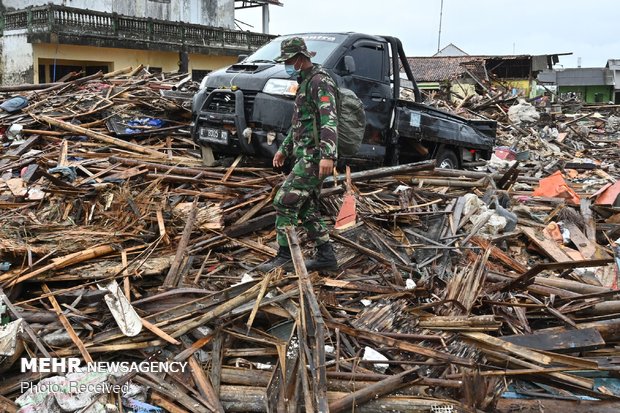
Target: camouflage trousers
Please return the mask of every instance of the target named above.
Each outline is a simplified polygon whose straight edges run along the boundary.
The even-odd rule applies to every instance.
[[[295,164],[292,170],[275,196],[273,204],[276,211],[276,227],[277,239],[279,246],[289,246],[285,231],[286,226],[297,226],[300,220],[309,241],[314,241],[317,246],[329,241],[329,234],[325,223],[320,216],[319,207],[319,196],[322,182],[319,178],[319,169],[318,160],[303,158],[299,158]]]

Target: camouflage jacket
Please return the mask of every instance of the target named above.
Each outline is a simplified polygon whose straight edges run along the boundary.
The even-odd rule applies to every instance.
[[[301,80],[296,95],[292,120],[292,127],[279,149],[287,157],[294,155],[296,159],[303,158],[318,160],[323,159],[337,159],[337,122],[336,87],[334,81],[326,74],[315,74],[321,70],[320,65],[314,65],[312,69],[301,73]],[[313,128],[313,123],[317,117],[317,107],[320,120],[317,123],[317,130],[320,138],[318,151],[316,145]]]

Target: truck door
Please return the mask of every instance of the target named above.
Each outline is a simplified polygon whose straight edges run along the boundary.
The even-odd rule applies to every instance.
[[[391,119],[391,112],[393,105],[393,99],[389,76],[389,57],[387,44],[370,39],[358,39],[345,54],[354,58],[355,68],[353,73],[347,76],[343,76],[343,82],[346,87],[354,91],[363,102],[366,110],[366,117],[367,123],[365,137],[363,143],[371,145],[385,145]],[[379,152],[369,156],[382,156]]]

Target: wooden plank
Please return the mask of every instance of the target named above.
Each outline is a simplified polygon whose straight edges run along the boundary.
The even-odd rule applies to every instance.
[[[71,339],[78,348],[83,357],[84,361],[88,363],[93,362],[92,358],[86,349],[83,343],[64,314],[55,297],[51,295],[51,291],[44,282],[41,286],[44,293],[49,294],[48,298],[54,309],[61,323],[65,328]]]
[[[107,255],[116,251],[115,245],[101,245],[54,259],[52,263],[31,272],[21,275],[10,272],[0,275],[0,282],[7,282],[7,286],[12,286],[50,270],[56,270],[95,258]]]
[[[298,284],[301,310],[300,315],[301,325],[297,327],[300,345],[305,347],[305,350],[300,351],[302,380],[304,391],[306,411],[329,412],[327,393],[326,365],[325,348],[325,324],[316,295],[305,265],[299,239],[293,227],[287,227],[286,232],[296,273],[298,277]],[[311,383],[307,376],[305,365],[310,364]]]
[[[206,406],[206,401],[202,401],[202,397],[198,400],[190,396],[187,391],[177,386],[159,378],[150,373],[143,373],[140,375],[136,375],[132,380],[153,389],[169,400],[174,400],[175,402],[180,404],[193,413],[209,413],[215,410]]]
[[[188,359],[191,372],[197,387],[201,395],[213,405],[215,413],[224,413],[224,409],[221,404],[219,396],[212,386],[209,378],[196,358],[192,354]]]
[[[574,401],[547,399],[504,399],[500,398],[494,411],[497,413],[513,413],[517,412],[522,413],[559,412],[566,413],[617,413],[619,404],[617,401],[586,401],[582,400]]]
[[[498,338],[490,336],[486,334],[475,332],[464,332],[462,335],[474,341],[479,345],[489,346],[497,350],[501,350],[507,353],[515,355],[523,358],[532,361],[545,365],[551,364],[552,359],[536,351],[523,346],[504,341]]]
[[[37,116],[31,114],[32,117],[41,122],[73,132],[90,137],[91,138],[108,144],[115,145],[121,148],[136,152],[146,154],[158,158],[166,158],[166,155],[153,149],[106,135],[102,133],[93,131],[73,124],[44,115]],[[172,161],[181,160],[182,159],[177,158]]]
[[[418,377],[419,366],[411,369],[385,379],[331,402],[329,405],[329,412],[333,413],[337,413],[345,411],[357,411],[357,407],[371,400],[395,391],[415,381]]]
[[[439,407],[445,406],[445,411],[460,412],[468,412],[473,410],[464,406],[458,401],[438,398],[433,398],[418,396],[400,396],[385,396],[379,397],[375,400],[370,400],[349,411],[357,413],[383,413],[388,412],[411,413],[426,413],[431,412]],[[222,402],[226,410],[230,412],[264,412],[268,411],[265,407],[269,393],[262,387],[240,386],[230,386],[223,386],[222,393]],[[328,394],[329,401],[334,402],[341,399],[351,393],[329,391]],[[552,412],[551,409],[545,412]]]
[[[18,148],[10,149],[2,155],[2,159],[0,159],[0,167],[7,165],[15,159],[19,157],[25,153],[30,149],[37,143],[39,139],[39,135],[34,135],[29,138],[24,142],[17,147]]]
[[[173,262],[165,279],[162,286],[164,288],[177,288],[181,281],[179,271],[182,260],[186,253],[186,251],[196,219],[198,210],[197,206],[198,198],[195,198],[191,207],[190,213],[188,217],[180,240],[177,249]]]
[[[559,372],[546,372],[546,369],[541,369],[541,373],[562,383],[566,383],[573,386],[577,386],[586,389],[592,389],[594,384],[593,380]],[[496,351],[485,347],[481,347],[483,352],[490,358],[498,360],[503,364],[507,363],[531,369],[541,368],[538,365],[521,359],[507,354],[500,350]]]
[[[569,262],[573,261],[560,247],[555,241],[544,236],[541,231],[537,231],[532,228],[528,227],[522,227],[523,232],[533,243],[539,247],[542,252],[557,262]]]
[[[606,344],[600,333],[594,328],[583,329],[555,332],[545,332],[526,335],[520,335],[504,336],[500,339],[515,344],[535,349],[542,350],[564,352],[569,352],[598,349]]]
[[[492,286],[488,291],[495,291],[499,290],[508,291],[520,288],[526,288],[532,281],[537,280],[537,275],[543,271],[548,270],[560,270],[573,268],[595,267],[605,265],[614,261],[610,258],[608,259],[590,260],[550,263],[542,263],[534,266],[524,273],[508,282],[501,285]],[[575,282],[558,278],[546,278],[538,280],[542,283],[570,284]],[[585,287],[597,288],[594,286],[590,286],[579,282]],[[596,292],[600,292],[598,288]],[[604,287],[598,287],[602,289]]]
[[[191,410],[186,410],[177,406],[155,390],[154,389],[150,396],[151,402],[156,405],[164,408],[167,412],[172,413],[191,413]]]
[[[141,317],[141,321],[144,327],[159,337],[168,342],[175,345],[179,345],[182,343],[170,336],[158,327],[147,320]]]
[[[19,407],[13,402],[10,400],[1,395],[0,396],[0,411],[8,413],[15,413],[17,412]]]
[[[523,265],[509,256],[496,246],[491,244],[491,242],[483,238],[477,236],[471,237],[471,242],[475,245],[479,246],[485,250],[489,248],[491,249],[491,256],[499,260],[509,268],[519,273],[524,273],[527,271],[527,267]]]
[[[226,182],[230,177],[234,171],[238,164],[239,164],[243,157],[243,155],[238,155],[235,160],[228,169],[222,178],[221,183]]]
[[[60,167],[64,167],[69,165],[67,158],[68,154],[68,141],[65,139],[63,139],[60,146],[60,152],[58,157],[57,166]]]
[[[240,237],[248,234],[253,232],[261,230],[267,227],[273,226],[275,222],[276,213],[275,211],[250,219],[244,223],[238,224],[236,223],[232,225],[225,228],[223,232],[228,236],[234,238]]]
[[[595,243],[591,242],[579,228],[575,224],[571,223],[565,223],[564,226],[569,230],[570,234],[570,238],[585,259],[594,259],[598,249]],[[600,258],[605,258],[603,257],[597,257]]]
[[[400,350],[422,355],[439,360],[463,366],[473,366],[476,364],[473,361],[436,350],[432,348],[415,345],[403,340],[399,340],[377,333],[365,330],[363,331],[346,326],[346,325],[331,321],[326,322],[327,327],[334,329],[338,328],[343,333],[351,336],[369,340],[381,345],[398,348]]]

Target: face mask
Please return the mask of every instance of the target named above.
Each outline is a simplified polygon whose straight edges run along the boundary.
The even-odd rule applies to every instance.
[[[285,70],[288,75],[292,77],[296,77],[299,75],[299,71],[296,69],[295,69],[294,65],[285,65]]]
[[[295,66],[298,60],[299,59],[295,59],[294,63],[289,65],[287,64],[285,64],[285,70],[288,75],[292,77],[298,77],[299,75],[299,71]]]

